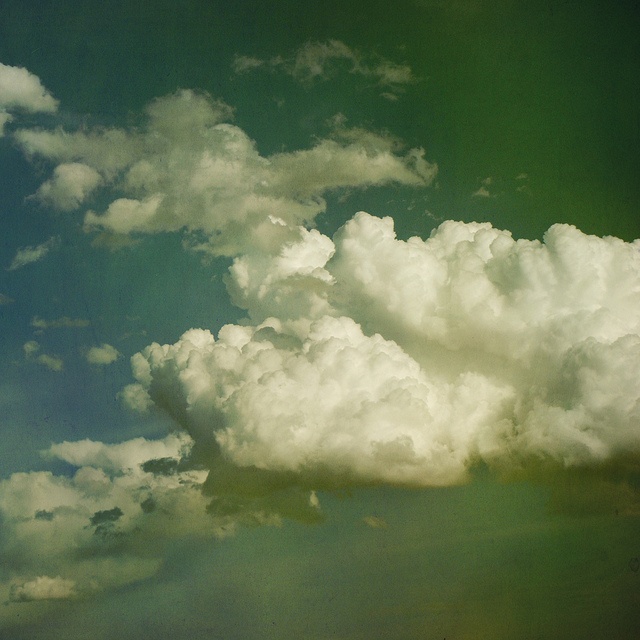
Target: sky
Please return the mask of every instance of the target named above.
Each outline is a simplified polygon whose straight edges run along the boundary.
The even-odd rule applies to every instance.
[[[636,638],[640,617],[640,280],[640,10],[632,1],[402,0],[398,2],[155,0],[146,3],[6,0],[0,6],[0,554],[0,638],[25,639],[415,639]]]

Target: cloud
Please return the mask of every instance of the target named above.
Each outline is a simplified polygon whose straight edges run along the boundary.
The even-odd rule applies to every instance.
[[[377,516],[367,516],[362,519],[363,523],[369,527],[375,529],[384,529],[388,528],[388,523],[384,519]]]
[[[233,63],[233,68],[236,73],[244,73],[259,68],[281,69],[300,82],[309,83],[319,80],[327,80],[341,71],[371,79],[381,86],[397,91],[405,85],[414,83],[416,79],[409,65],[395,63],[381,56],[366,55],[338,40],[329,40],[324,42],[306,42],[289,58],[277,56],[267,60],[246,56],[236,56]],[[387,92],[387,95],[396,98],[395,94]]]
[[[221,539],[233,533],[240,524],[278,525],[284,516],[315,522],[321,515],[315,493],[290,489],[266,472],[233,469],[220,460],[215,470],[207,472],[194,457],[192,439],[181,431],[156,441],[140,438],[112,444],[86,440],[54,444],[42,454],[46,460],[65,462],[72,470],[60,475],[47,471],[16,473],[0,481],[0,516],[3,525],[0,540],[0,560],[3,570],[0,580],[0,596],[10,603],[89,596],[148,578],[159,570],[169,545],[176,539]]]
[[[265,61],[254,57],[246,56],[242,56],[236,55],[232,63],[232,67],[235,72],[240,74],[260,67],[264,65]]]
[[[32,360],[44,366],[52,371],[59,372],[64,369],[64,363],[62,359],[57,356],[43,353],[36,355],[40,349],[40,344],[36,341],[32,340],[27,342],[23,346],[23,351],[27,360]]]
[[[640,452],[640,397],[635,374],[640,358],[640,244],[589,236],[568,225],[554,225],[541,241],[518,240],[488,224],[445,222],[427,239],[397,240],[391,218],[380,219],[361,212],[331,238],[300,228],[298,238],[271,256],[257,251],[234,259],[227,283],[234,302],[247,310],[251,324],[223,326],[216,339],[206,330],[191,330],[173,345],[151,345],[131,360],[137,383],[126,393],[143,405],[142,397],[170,413],[214,462],[220,457],[241,469],[259,469],[293,485],[315,488],[381,483],[408,486],[450,485],[467,481],[474,467],[480,463],[506,474],[525,468],[591,468]]]
[[[54,328],[85,328],[91,324],[88,320],[80,318],[70,318],[65,316],[52,320],[46,320],[37,316],[34,316],[31,322],[31,326],[37,329],[44,330]]]
[[[403,150],[395,138],[359,129],[336,128],[332,137],[318,140],[310,148],[261,157],[253,141],[239,128],[227,122],[233,109],[205,94],[185,90],[153,101],[146,109],[146,124],[137,130],[101,129],[68,133],[64,131],[20,130],[14,136],[29,156],[41,156],[59,164],[52,178],[41,186],[35,196],[53,205],[68,209],[84,201],[98,181],[112,197],[104,211],[88,210],[84,220],[86,229],[123,237],[146,233],[185,231],[189,247],[232,256],[253,245],[269,248],[280,245],[300,223],[310,222],[327,207],[323,195],[333,190],[397,184],[423,188],[433,181],[438,168],[425,160],[423,149]]]
[[[472,192],[472,197],[488,198],[493,197],[492,192],[491,194],[490,188],[494,181],[492,177],[488,177],[483,179],[480,187],[473,194]]]
[[[4,294],[0,293],[0,306],[13,304],[12,303],[16,301],[12,298]]]
[[[59,103],[53,97],[43,86],[39,78],[23,68],[10,66],[0,63],[0,137],[4,132],[4,125],[13,119],[9,111],[20,110],[31,112],[55,112]]]
[[[86,354],[86,359],[90,364],[101,365],[108,365],[116,361],[121,355],[113,346],[104,343],[98,347],[91,347]]]
[[[0,539],[0,561],[4,569],[0,582],[0,589],[10,601],[19,602],[90,595],[109,588],[130,583],[153,574],[160,567],[160,560],[168,542],[183,535],[211,537],[223,537],[233,530],[236,520],[228,516],[216,516],[206,510],[210,499],[202,493],[206,473],[187,465],[192,442],[183,433],[153,441],[140,438],[112,445],[91,441],[69,442],[53,445],[44,453],[47,459],[62,460],[76,468],[71,475],[56,475],[47,471],[14,474],[0,481],[0,514],[3,524],[3,535]],[[175,474],[157,473],[152,463],[157,458],[176,460]]]
[[[35,197],[42,203],[64,211],[68,211],[78,208],[100,183],[102,179],[99,173],[89,166],[79,163],[65,163],[56,167],[52,178],[43,183],[36,192]]]
[[[57,249],[60,245],[60,238],[56,236],[50,238],[42,244],[35,246],[29,246],[18,249],[8,269],[10,271],[18,269],[42,259],[51,251]]]
[[[12,585],[10,593],[10,601],[17,602],[28,602],[40,600],[60,600],[72,598],[76,595],[74,581],[64,579],[59,576],[53,578],[46,576],[39,576],[33,580],[20,584],[16,584]]]
[[[57,356],[48,354],[41,354],[36,358],[36,362],[44,366],[48,369],[55,372],[61,372],[64,368],[64,363],[62,359]]]

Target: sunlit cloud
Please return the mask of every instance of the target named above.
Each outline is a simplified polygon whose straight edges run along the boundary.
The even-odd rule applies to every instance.
[[[91,364],[98,365],[108,365],[116,361],[121,355],[117,349],[111,345],[103,343],[101,346],[96,347],[92,347],[87,351],[86,356],[87,361]]]
[[[35,196],[64,209],[85,205],[98,182],[114,195],[102,213],[91,209],[84,216],[85,229],[124,237],[147,233],[186,231],[189,247],[219,254],[235,255],[252,245],[278,246],[298,224],[308,223],[326,209],[325,194],[334,190],[395,184],[422,187],[432,184],[438,167],[426,160],[422,148],[403,150],[393,137],[360,129],[337,128],[332,137],[318,140],[310,148],[261,157],[253,141],[239,128],[226,122],[232,115],[231,107],[204,94],[186,90],[153,101],[147,108],[145,129],[102,129],[72,132],[29,129],[19,130],[14,137],[30,157],[40,156],[59,163],[52,178],[43,184]]]
[[[56,249],[60,246],[61,240],[59,236],[55,236],[50,238],[45,242],[35,246],[29,246],[18,249],[8,269],[10,271],[16,270],[25,266],[41,260],[48,255],[51,251]]]
[[[0,136],[4,135],[4,126],[14,118],[11,112],[23,110],[29,112],[55,112],[59,103],[44,87],[38,77],[21,67],[10,66],[0,63]]]

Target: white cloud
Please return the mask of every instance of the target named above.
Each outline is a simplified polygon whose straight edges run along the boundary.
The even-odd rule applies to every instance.
[[[0,137],[3,133],[5,124],[13,119],[9,112],[15,110],[23,110],[31,112],[52,112],[56,111],[58,103],[44,87],[38,77],[23,68],[10,66],[0,63]]]
[[[42,454],[47,457],[56,458],[78,467],[95,467],[111,472],[129,469],[135,469],[147,460],[159,458],[181,458],[189,452],[191,444],[190,439],[183,434],[169,435],[164,440],[148,440],[144,438],[138,438],[121,443],[109,444],[88,440],[69,442],[54,444]]]
[[[425,160],[422,148],[403,152],[395,139],[360,129],[337,128],[332,138],[318,140],[311,148],[264,157],[259,154],[253,141],[239,128],[225,122],[232,114],[230,107],[205,95],[189,91],[181,92],[155,100],[148,106],[146,128],[129,131],[115,129],[77,132],[20,130],[15,137],[29,155],[39,155],[59,163],[53,177],[42,186],[36,195],[54,205],[69,208],[83,202],[100,180],[106,189],[118,197],[111,201],[103,212],[88,211],[85,217],[85,229],[102,231],[122,237],[130,234],[185,231],[190,235],[187,242],[192,248],[234,255],[254,245],[269,248],[280,245],[299,224],[310,221],[325,209],[324,193],[335,189],[373,186],[393,183],[421,187],[430,185],[438,168]]]
[[[46,576],[39,576],[34,580],[20,584],[11,585],[10,600],[14,602],[28,602],[40,600],[57,600],[73,598],[76,594],[75,589],[75,581],[64,579],[59,576],[53,578]]]
[[[24,266],[38,261],[44,258],[49,252],[58,248],[60,244],[60,238],[56,236],[50,238],[42,244],[35,246],[29,246],[18,249],[8,269],[10,271],[18,269]]]
[[[90,364],[101,365],[108,365],[116,361],[121,355],[114,347],[105,343],[98,347],[92,347],[87,351],[86,358]]]
[[[376,482],[418,486],[462,483],[479,460],[499,469],[536,468],[540,459],[559,467],[593,466],[640,449],[640,397],[635,374],[640,357],[640,247],[614,238],[588,237],[569,225],[555,225],[546,233],[544,242],[517,240],[488,224],[445,222],[427,239],[396,240],[391,219],[378,219],[361,212],[330,240],[315,231],[300,230],[297,240],[271,255],[255,252],[235,259],[227,282],[234,301],[248,310],[253,326],[224,326],[216,340],[208,331],[190,330],[174,345],[152,345],[134,358],[135,398],[147,397],[172,415],[214,457],[220,452],[237,466],[278,473],[303,486],[318,487]]]
[[[86,165],[79,163],[65,163],[56,167],[52,178],[41,185],[35,195],[38,200],[57,209],[68,211],[78,208],[101,182],[101,176],[97,171]]]

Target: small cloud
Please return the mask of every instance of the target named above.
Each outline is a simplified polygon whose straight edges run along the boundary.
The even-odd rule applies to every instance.
[[[384,529],[388,528],[388,523],[382,518],[375,516],[367,516],[362,519],[363,523],[369,527],[375,529]]]
[[[64,163],[55,168],[53,177],[42,184],[34,196],[41,203],[52,206],[59,210],[70,211],[78,208],[102,181],[100,174],[94,169],[82,163]]]
[[[14,299],[10,297],[0,293],[0,306],[4,305],[8,305],[14,303],[15,301]]]
[[[40,344],[34,340],[26,342],[23,346],[23,348],[25,359],[30,360],[34,359],[38,363],[53,371],[59,372],[63,370],[64,366],[63,360],[56,356],[42,353],[36,357],[34,355],[40,351]]]
[[[281,69],[300,82],[312,82],[316,80],[327,80],[343,70],[351,74],[372,78],[380,85],[393,89],[397,89],[406,84],[414,83],[416,79],[409,65],[395,63],[381,56],[366,55],[338,40],[330,40],[322,42],[306,42],[290,57],[277,56],[267,60],[248,56],[236,56],[232,64],[235,73],[242,73],[262,67],[273,69]],[[398,96],[388,91],[382,94],[387,99],[396,100]]]
[[[515,190],[520,193],[525,193],[531,195],[531,190],[529,184],[529,177],[527,173],[521,173],[515,177],[517,185]]]
[[[471,197],[475,197],[486,198],[494,197],[489,188],[493,185],[494,181],[493,177],[487,177],[482,180],[481,185],[479,189],[473,193]]]
[[[59,576],[53,578],[46,576],[39,576],[32,581],[26,582],[20,585],[16,584],[12,585],[10,592],[9,599],[12,602],[28,602],[46,600],[60,600],[72,598],[76,595],[76,583],[72,580],[65,579]]]
[[[27,342],[23,346],[23,350],[27,359],[37,352],[40,348],[39,342],[32,340]]]
[[[64,366],[63,360],[56,356],[46,354],[42,354],[35,360],[40,364],[52,371],[59,372],[63,370]]]
[[[88,326],[91,324],[88,320],[80,318],[70,318],[66,316],[53,320],[46,320],[35,315],[31,322],[31,326],[37,329],[44,330],[54,328],[83,328]]]
[[[234,72],[240,74],[261,67],[266,63],[264,61],[258,58],[247,56],[242,56],[236,55],[233,61],[232,66]]]
[[[18,250],[11,264],[8,268],[9,271],[13,271],[31,263],[36,262],[42,259],[52,250],[57,249],[60,245],[60,238],[56,236],[37,246],[29,246],[18,249]]]
[[[86,355],[86,359],[90,364],[101,365],[108,365],[116,361],[121,355],[118,350],[108,344],[104,343],[98,347],[93,347],[89,349]]]

